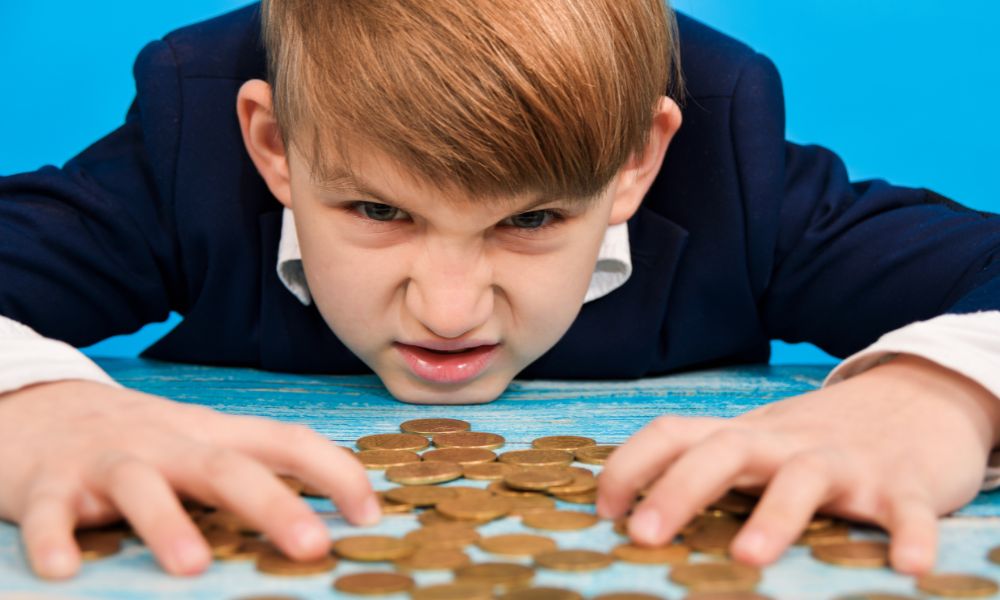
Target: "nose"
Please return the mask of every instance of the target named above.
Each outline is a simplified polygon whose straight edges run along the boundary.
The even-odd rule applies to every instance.
[[[453,339],[473,332],[488,321],[494,309],[493,270],[481,244],[468,244],[442,241],[427,241],[414,258],[409,279],[405,291],[405,304],[410,313],[428,330],[439,337]]]

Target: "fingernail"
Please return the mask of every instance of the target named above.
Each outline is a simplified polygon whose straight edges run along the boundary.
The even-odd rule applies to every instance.
[[[182,538],[174,542],[172,549],[173,561],[174,569],[177,573],[188,574],[199,572],[208,564],[210,557],[206,545],[199,540],[187,538]]]
[[[751,555],[758,558],[767,548],[767,540],[765,535],[758,531],[749,531],[743,533],[736,542],[735,549],[742,554]]]
[[[630,535],[636,535],[638,538],[651,543],[659,543],[662,531],[662,518],[658,512],[649,508],[639,509],[628,521],[628,529]]]
[[[359,516],[360,524],[363,525],[373,525],[379,522],[382,514],[382,510],[376,497],[373,495],[366,500],[363,505]]]
[[[63,578],[72,575],[76,566],[72,553],[64,550],[52,550],[44,554],[41,558],[40,570],[42,575],[48,578]]]
[[[329,535],[325,528],[317,526],[313,520],[302,520],[293,525],[292,532],[293,541],[300,551],[304,553],[309,553],[314,551],[325,545],[329,545],[330,541]]]

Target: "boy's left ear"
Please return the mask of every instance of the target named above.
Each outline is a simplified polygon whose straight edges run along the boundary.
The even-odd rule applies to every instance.
[[[609,225],[614,225],[625,222],[634,215],[659,172],[668,146],[681,125],[682,119],[680,108],[672,99],[664,96],[660,98],[653,119],[648,142],[641,155],[635,153],[619,171],[613,183],[613,194]]]

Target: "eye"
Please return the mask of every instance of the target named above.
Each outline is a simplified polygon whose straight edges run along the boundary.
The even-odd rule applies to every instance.
[[[540,210],[527,212],[512,216],[507,220],[511,226],[519,229],[532,230],[536,230],[543,229],[552,225],[562,219],[561,215],[551,210]]]
[[[383,222],[388,221],[397,220],[400,215],[404,215],[403,211],[395,207],[388,205],[374,202],[364,201],[352,203],[351,208],[365,218],[375,221],[379,221]]]

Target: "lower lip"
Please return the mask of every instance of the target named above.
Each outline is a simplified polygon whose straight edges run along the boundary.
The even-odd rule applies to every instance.
[[[409,366],[412,372],[420,378],[437,383],[460,383],[473,379],[485,370],[492,361],[499,348],[499,344],[478,347],[468,351],[452,354],[447,354],[435,352],[420,347],[396,343],[395,346]]]

